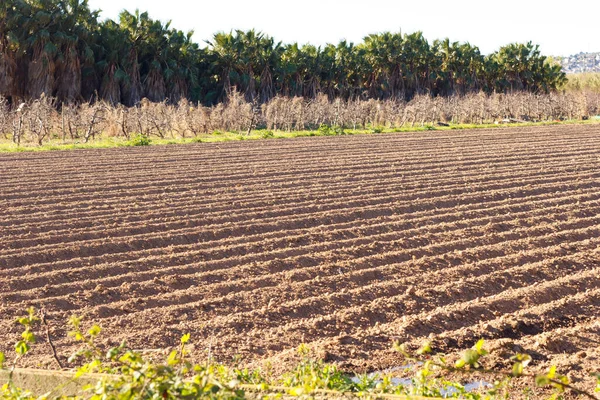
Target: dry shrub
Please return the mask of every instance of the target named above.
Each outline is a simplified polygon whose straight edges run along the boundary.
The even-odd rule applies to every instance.
[[[11,113],[8,102],[4,97],[0,96],[0,135],[4,136],[5,140],[9,139],[11,131],[11,119],[12,121]]]
[[[206,107],[183,100],[176,104],[164,102],[154,103],[144,98],[136,107],[112,106],[108,101],[76,106],[64,105],[58,112],[52,100],[43,96],[38,100],[10,108],[4,99],[0,99],[0,133],[18,143],[22,141],[40,144],[52,138],[60,138],[64,141],[92,140],[100,135],[129,138],[134,135],[182,138],[219,131],[248,132],[257,127],[273,130],[314,130],[323,125],[338,126],[346,129],[434,125],[440,123],[485,124],[504,120],[541,121],[576,119],[585,119],[600,113],[600,93],[588,91],[541,94],[524,93],[484,95],[484,92],[444,98],[418,95],[408,102],[393,100],[331,100],[323,94],[314,99],[278,96],[259,107],[255,103],[249,102],[238,92],[232,91],[226,102],[212,107]]]
[[[304,98],[298,97],[289,98],[287,97],[278,96],[262,106],[262,120],[266,128],[272,130],[284,130],[288,131],[304,129],[306,122],[308,102]]]
[[[128,115],[129,109],[121,104],[115,107],[106,107],[105,116],[103,123],[103,134],[108,137],[122,137],[129,140],[133,131],[133,126],[130,124],[131,120]]]
[[[200,106],[195,106],[185,99],[180,101],[174,110],[175,113],[173,122],[173,129],[183,138],[189,135],[196,137],[197,136],[204,133],[208,133],[210,128],[210,108]]]
[[[143,127],[141,134],[148,136],[154,135],[163,138],[173,134],[172,119],[175,115],[174,106],[170,105],[165,101],[158,103],[153,103],[143,98],[140,109],[141,111],[140,115],[142,119],[141,123]]]
[[[247,130],[252,123],[253,119],[253,107],[252,103],[248,102],[244,99],[244,96],[237,91],[232,91],[229,95],[225,104],[220,113],[219,120],[223,122],[221,126],[214,126],[214,130],[219,130],[239,132],[242,131]]]
[[[33,101],[27,106],[22,109],[24,125],[26,126],[26,131],[29,141],[34,142],[41,146],[46,139],[51,137],[56,119],[57,113],[52,99],[47,97],[42,93],[39,99]]]

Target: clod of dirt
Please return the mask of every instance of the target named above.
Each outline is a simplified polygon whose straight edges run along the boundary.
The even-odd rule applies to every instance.
[[[568,353],[574,353],[579,351],[580,349],[576,346],[571,338],[554,337],[547,335],[543,335],[537,340],[536,345],[547,351],[555,354]]]

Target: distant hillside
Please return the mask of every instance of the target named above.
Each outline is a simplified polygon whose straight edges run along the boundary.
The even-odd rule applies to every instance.
[[[600,52],[590,53],[584,53],[582,52],[577,54],[566,57],[555,57],[560,63],[564,72],[567,73],[596,72],[600,72]]]

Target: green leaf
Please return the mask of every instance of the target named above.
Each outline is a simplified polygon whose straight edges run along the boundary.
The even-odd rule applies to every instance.
[[[49,23],[52,19],[52,15],[49,13],[45,11],[40,10],[35,14],[35,18],[37,22],[41,25],[45,25]]]
[[[93,337],[95,337],[101,332],[101,328],[97,325],[94,325],[89,329],[88,334]]]
[[[537,375],[535,378],[535,382],[537,386],[542,387],[546,386],[550,383],[550,379],[545,375]]]
[[[517,377],[522,375],[523,373],[523,364],[520,362],[515,362],[513,365],[512,372],[512,376]]]
[[[31,343],[35,343],[35,336],[31,331],[27,330],[22,333],[22,337],[25,342]]]
[[[143,374],[139,371],[133,371],[133,377],[135,381],[139,381],[143,376]]]
[[[522,353],[518,353],[511,357],[511,360],[517,362],[521,363],[523,368],[525,367],[530,363],[532,359],[530,355]]]
[[[38,33],[39,37],[44,38],[42,39],[48,40],[50,37],[50,32],[46,29],[40,29]]]
[[[87,368],[82,367],[78,369],[75,374],[75,378],[78,378],[86,374],[87,372]]]
[[[78,317],[74,315],[70,317],[69,322],[74,328],[78,328],[80,326],[81,322],[81,318]]]
[[[398,341],[394,341],[393,345],[393,349],[398,352],[402,354],[405,358],[411,358],[410,354],[408,352],[404,343],[400,344]]]
[[[120,350],[119,349],[118,347],[113,347],[107,351],[106,358],[110,360],[114,359],[118,355]]]
[[[476,366],[480,357],[480,355],[477,350],[470,349],[465,351],[462,358],[466,365]]]
[[[50,55],[54,55],[58,52],[58,48],[51,42],[48,42],[44,47],[44,52]]]
[[[421,355],[428,354],[432,352],[431,344],[432,343],[428,341],[423,344],[423,345],[417,352],[417,354]]]
[[[484,343],[485,343],[484,339],[480,339],[475,345],[474,348],[477,352],[481,352],[483,348]]]
[[[127,79],[128,77],[128,75],[123,69],[119,68],[115,71],[114,76],[114,78],[119,81],[123,81]]]
[[[28,343],[24,341],[20,341],[16,343],[15,348],[16,351],[19,356],[22,356],[26,354],[30,349],[30,347]]]
[[[0,369],[2,369],[5,361],[5,357],[4,353],[0,352]]]
[[[167,364],[171,366],[178,364],[179,361],[177,357],[178,354],[177,351],[172,351],[169,355],[167,359]]]
[[[188,343],[190,339],[190,334],[188,333],[186,334],[184,334],[181,339],[181,343],[184,344]]]

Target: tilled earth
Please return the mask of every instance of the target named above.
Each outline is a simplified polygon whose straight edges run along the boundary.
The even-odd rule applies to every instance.
[[[106,345],[126,340],[132,347],[159,353],[178,344],[181,334],[191,332],[195,359],[211,357],[226,364],[238,356],[246,363],[269,361],[282,368],[293,363],[298,345],[306,342],[320,357],[354,371],[378,370],[403,364],[400,357],[391,350],[393,340],[416,346],[428,337],[436,350],[451,353],[468,347],[483,337],[498,356],[495,363],[517,351],[529,352],[540,369],[552,363],[578,380],[600,364],[600,125],[589,125],[354,136],[0,155],[0,350],[10,355],[20,330],[14,321],[29,305],[46,311],[50,334],[62,359],[77,348],[66,335],[65,320],[74,313],[102,326]],[[54,367],[49,348],[41,339],[28,361],[29,366]]]

